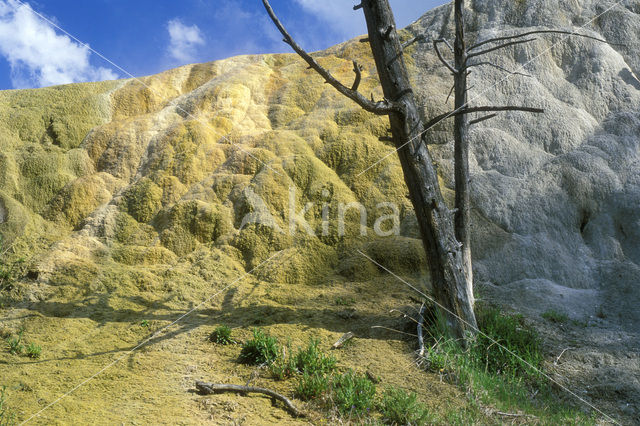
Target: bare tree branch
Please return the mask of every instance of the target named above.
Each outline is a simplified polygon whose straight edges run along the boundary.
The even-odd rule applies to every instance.
[[[454,74],[458,72],[443,56],[439,49],[438,44],[440,43],[444,43],[449,44],[443,39],[438,39],[433,41],[433,45],[438,57],[443,64]]]
[[[282,401],[289,412],[296,417],[305,417],[305,414],[298,410],[288,398],[272,390],[263,388],[248,386],[225,384],[219,384],[196,381],[196,387],[201,393],[208,394],[213,394],[219,392],[234,392],[243,394],[246,393],[259,393],[267,395],[275,399]]]
[[[473,120],[469,122],[469,125],[473,125],[490,119],[495,117],[499,114],[495,113],[494,114],[490,114],[486,116]]]
[[[407,41],[402,44],[402,48],[405,49],[409,47],[415,43],[427,40],[425,35],[419,35]]]
[[[437,41],[445,44],[453,54],[454,51],[454,48],[452,46],[448,41],[447,39],[443,38],[442,39],[438,39]]]
[[[536,38],[530,38],[532,39],[518,40],[506,43],[504,43],[500,45],[477,52],[471,53],[467,56],[467,59],[469,59],[489,53],[493,51],[508,47],[514,45],[521,44],[536,40]]]
[[[479,107],[468,107],[457,113],[458,114],[465,114],[479,112],[496,112],[515,111],[535,113],[545,113],[544,109],[536,108],[532,107],[516,106],[483,106]]]
[[[273,22],[284,37],[284,42],[290,45],[295,52],[314,70],[329,84],[335,88],[342,94],[354,101],[364,109],[378,115],[387,115],[394,112],[401,112],[399,106],[394,103],[387,100],[376,102],[368,100],[365,96],[353,89],[345,86],[334,77],[300,46],[295,41],[287,31],[274,12],[268,0],[262,0],[264,6]],[[358,71],[356,71],[356,81],[358,78]]]
[[[354,66],[353,70],[355,74],[355,80],[353,84],[351,89],[352,91],[357,92],[359,86],[361,81],[361,72],[363,68],[362,66],[358,64],[354,59],[353,62],[353,66]]]
[[[524,73],[509,70],[499,65],[493,63],[489,61],[484,61],[482,62],[474,63],[466,66],[467,69],[472,67],[488,65],[498,69],[509,74],[514,75],[519,75],[527,77],[532,77],[531,75]]]
[[[622,46],[622,44],[611,43],[606,40],[591,36],[575,32],[559,30],[538,30],[534,31],[531,31],[520,34],[510,36],[496,37],[482,41],[468,48],[468,52],[472,50],[487,44],[497,42],[519,38],[527,37],[527,36],[535,34],[560,34],[577,36],[598,41],[612,45]]]
[[[441,114],[433,118],[426,123],[423,130],[423,133],[436,125],[445,119],[456,116],[461,115],[479,112],[494,112],[517,111],[535,113],[544,113],[544,110],[539,108],[516,106],[483,106],[481,107],[467,107],[462,109],[456,110]]]
[[[455,89],[455,85],[453,85],[449,92],[449,93],[446,99],[445,104],[448,103],[449,100],[453,93]]]

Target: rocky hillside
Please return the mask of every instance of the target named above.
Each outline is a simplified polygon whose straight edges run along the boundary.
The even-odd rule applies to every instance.
[[[8,259],[24,258],[24,276],[7,294],[3,324],[10,331],[23,327],[43,343],[47,362],[26,365],[2,376],[32,389],[18,397],[24,419],[143,340],[148,332],[137,324],[148,319],[157,330],[194,307],[196,318],[154,337],[153,346],[113,370],[41,417],[50,421],[65,412],[80,415],[92,406],[96,417],[122,422],[143,406],[139,421],[182,418],[200,403],[184,395],[194,377],[223,375],[207,357],[198,327],[215,324],[221,315],[238,326],[261,324],[302,341],[301,327],[330,339],[354,328],[383,354],[390,336],[372,331],[369,327],[389,320],[388,310],[408,301],[404,287],[360,255],[358,249],[394,272],[428,289],[424,257],[397,157],[388,141],[386,119],[368,114],[324,84],[293,55],[261,55],[187,66],[137,80],[84,84],[0,93],[0,227]],[[529,77],[506,75],[491,67],[477,67],[471,76],[471,104],[517,104],[545,108],[545,114],[506,113],[473,127],[471,159],[475,274],[480,296],[527,313],[533,320],[553,309],[586,326],[557,331],[546,326],[550,344],[570,334],[576,341],[559,372],[594,401],[632,420],[640,415],[640,363],[638,343],[640,324],[640,89],[640,3],[629,0],[614,6],[614,1],[475,0],[468,11],[472,38],[479,40],[523,30],[561,28],[605,38],[611,45],[581,38],[545,35],[533,42],[494,53],[490,60],[509,70],[524,66]],[[426,118],[451,109],[446,97],[452,81],[431,50],[431,38],[451,37],[451,7],[442,5],[402,32],[406,39],[425,33],[428,39],[405,52]],[[364,64],[362,92],[382,96],[368,45],[354,40],[317,54],[321,63],[343,81],[352,81],[352,58]],[[453,187],[449,123],[428,133],[445,187]],[[397,346],[391,361],[411,365],[408,347]],[[329,307],[336,298],[357,300],[357,310]],[[354,360],[366,359],[365,343],[355,348]],[[107,383],[120,378],[123,389],[116,394]],[[392,366],[378,366],[395,381]],[[245,416],[257,415],[254,408],[240,407]],[[367,216],[362,222],[359,210],[349,203],[359,203]],[[232,283],[232,289],[218,298],[212,296]],[[189,421],[207,419],[200,409]],[[227,375],[243,376],[230,366]]]

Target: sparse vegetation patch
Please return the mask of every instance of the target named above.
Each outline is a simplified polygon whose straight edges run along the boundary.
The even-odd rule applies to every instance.
[[[236,342],[232,338],[232,332],[231,328],[225,325],[220,325],[210,334],[209,339],[211,342],[223,345],[228,345]]]
[[[242,349],[239,358],[240,362],[247,364],[254,365],[267,364],[273,362],[276,358],[278,354],[278,347],[277,338],[268,335],[262,330],[257,328],[253,330],[253,338],[247,341],[242,345]]]

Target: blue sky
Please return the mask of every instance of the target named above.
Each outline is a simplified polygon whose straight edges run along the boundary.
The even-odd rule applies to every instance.
[[[127,0],[0,0],[0,89],[38,87],[65,83],[127,77],[115,64],[135,76],[149,75],[183,64],[209,61],[241,54],[289,52],[265,13],[260,0]],[[362,11],[351,10],[357,0],[271,0],[272,6],[293,35],[308,51],[319,50],[366,32]],[[443,0],[390,0],[399,26],[406,26],[431,8],[447,2]],[[109,63],[34,13],[40,14],[113,62]]]

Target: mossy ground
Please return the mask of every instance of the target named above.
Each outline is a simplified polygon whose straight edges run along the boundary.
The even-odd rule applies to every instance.
[[[412,354],[413,340],[388,331],[371,329],[372,324],[393,328],[402,327],[403,321],[388,313],[388,308],[403,308],[407,301],[405,289],[383,277],[366,283],[349,282],[338,276],[322,285],[298,286],[278,285],[247,278],[157,336],[133,353],[128,351],[186,311],[197,301],[159,300],[150,293],[128,290],[127,294],[72,298],[68,297],[34,304],[29,308],[4,310],[4,324],[10,331],[23,326],[25,339],[37,342],[44,348],[41,359],[33,360],[2,352],[3,380],[8,387],[7,406],[14,408],[19,420],[23,420],[118,358],[122,360],[42,414],[35,424],[57,424],[84,422],[104,424],[161,422],[194,424],[209,421],[221,423],[244,419],[247,424],[298,423],[266,398],[225,395],[205,397],[192,393],[195,380],[244,384],[257,368],[238,363],[240,345],[221,346],[212,344],[207,338],[217,325],[227,324],[233,327],[234,337],[240,340],[250,339],[252,327],[261,327],[284,342],[290,339],[293,346],[303,345],[311,338],[319,338],[324,351],[345,332],[354,331],[358,337],[343,349],[332,351],[340,365],[379,376],[383,384],[397,386],[417,392],[421,400],[437,413],[470,406],[461,391],[416,366]],[[252,384],[271,388],[289,395],[293,393],[293,382],[274,381],[266,368]],[[312,421],[321,423],[327,414],[297,400],[298,405],[309,410]],[[202,283],[204,293],[213,293],[227,282]],[[339,296],[357,301],[348,308],[334,303]]]

